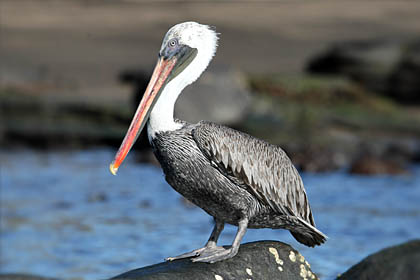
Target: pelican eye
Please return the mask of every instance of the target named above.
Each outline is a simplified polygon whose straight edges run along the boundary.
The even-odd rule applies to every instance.
[[[169,39],[168,46],[172,48],[178,45],[178,43],[177,39],[174,38],[170,40]]]

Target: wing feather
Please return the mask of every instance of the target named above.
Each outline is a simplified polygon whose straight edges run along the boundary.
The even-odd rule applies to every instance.
[[[193,137],[201,151],[212,161],[216,163],[222,173],[226,176],[232,176],[244,185],[263,203],[269,206],[274,210],[280,213],[288,215],[294,215],[304,219],[315,226],[311,211],[301,177],[284,151],[277,146],[273,145],[244,133],[216,124],[209,122],[199,122],[193,130]]]

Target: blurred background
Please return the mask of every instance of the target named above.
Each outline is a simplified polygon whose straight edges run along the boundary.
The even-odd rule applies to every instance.
[[[220,34],[219,47],[215,58],[198,82],[186,89],[176,106],[176,117],[194,122],[204,119],[225,124],[281,146],[301,172],[318,227],[330,237],[325,245],[312,249],[297,243],[288,232],[280,230],[249,230],[243,242],[267,239],[283,241],[297,248],[312,265],[312,269],[325,279],[332,279],[366,256],[380,249],[419,237],[420,225],[420,2],[412,1],[240,1],[44,0],[0,0],[0,273],[23,273],[70,279],[96,279],[110,277],[131,269],[160,262],[163,258],[201,247],[207,239],[212,227],[212,218],[184,200],[166,183],[144,137],[140,139],[116,177],[109,173],[108,166],[121,142],[156,61],[162,39],[168,29],[176,23],[192,20],[214,26]],[[229,245],[235,233],[235,227],[227,227],[219,242]]]

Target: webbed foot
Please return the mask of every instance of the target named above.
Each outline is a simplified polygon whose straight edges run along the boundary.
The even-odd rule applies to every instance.
[[[236,250],[232,248],[226,249],[222,247],[214,247],[212,248],[204,251],[197,257],[192,259],[193,262],[202,262],[213,263],[227,259],[234,257],[237,253],[238,250]]]
[[[197,249],[190,252],[185,253],[174,257],[169,257],[164,259],[167,261],[172,261],[174,260],[187,258],[192,257],[199,256],[201,252],[203,252],[206,248],[207,247],[203,247],[198,249]]]

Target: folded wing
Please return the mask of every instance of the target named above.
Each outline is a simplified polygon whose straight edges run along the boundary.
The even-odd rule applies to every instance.
[[[301,177],[284,151],[280,148],[267,142],[253,137],[247,134],[216,124],[209,122],[200,122],[193,131],[193,137],[200,149],[213,164],[217,168],[225,175],[254,194],[259,200],[281,214],[300,217],[315,227],[314,220],[311,211]]]

